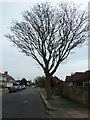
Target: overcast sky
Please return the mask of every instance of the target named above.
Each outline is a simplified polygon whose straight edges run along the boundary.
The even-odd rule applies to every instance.
[[[24,10],[28,10],[32,7],[37,3],[44,2],[46,2],[46,0],[18,0],[18,3],[17,0],[3,0],[3,3],[1,0],[0,5],[0,17],[2,18],[0,22],[0,30],[3,32],[0,32],[0,38],[1,42],[0,47],[0,62],[1,66],[0,68],[0,72],[4,72],[6,70],[8,71],[10,75],[11,75],[16,79],[21,79],[24,77],[29,80],[33,80],[35,77],[44,75],[43,71],[42,70],[36,62],[30,57],[25,56],[25,54],[20,52],[11,42],[4,37],[5,34],[10,33],[9,28],[10,27],[13,20],[16,20],[21,21],[22,19],[22,13]],[[68,59],[63,62],[59,67],[54,75],[58,76],[59,78],[64,80],[66,76],[71,74],[72,73],[79,72],[83,72],[87,70],[88,68],[88,47],[86,44],[85,46],[78,48],[74,50],[76,52],[73,54],[69,55]],[[86,9],[88,6],[88,1],[90,0],[70,0],[68,1],[72,1],[77,4],[82,4],[82,9]],[[60,0],[48,0],[49,3],[50,1],[52,5],[58,5],[56,4],[60,2]]]

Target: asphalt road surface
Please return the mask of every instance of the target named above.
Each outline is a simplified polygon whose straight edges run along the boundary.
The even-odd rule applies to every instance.
[[[37,89],[36,88],[28,87],[27,86],[26,90],[20,91],[21,92],[11,93],[4,93],[2,96],[2,118],[50,118],[49,113],[48,113],[46,108],[39,94]]]

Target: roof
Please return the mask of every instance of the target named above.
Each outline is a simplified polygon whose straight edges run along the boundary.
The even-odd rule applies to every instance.
[[[9,73],[5,71],[4,73],[1,73],[3,77],[4,77],[8,80],[15,80],[13,77],[8,74]]]
[[[62,80],[61,80],[56,76],[52,77],[51,80],[52,80],[54,84],[61,83],[62,83]]]
[[[90,80],[90,70],[89,70],[85,72],[85,79],[86,79]]]
[[[84,80],[85,74],[86,73],[80,72],[76,72],[75,74],[71,76],[73,79],[73,81]]]
[[[66,80],[66,82],[70,81],[70,77],[72,76],[66,76],[65,82]]]
[[[70,76],[66,76],[66,77],[65,81],[68,82],[75,81],[73,82],[80,81],[85,81],[90,80],[90,70],[85,71],[87,72],[77,72],[74,74]]]

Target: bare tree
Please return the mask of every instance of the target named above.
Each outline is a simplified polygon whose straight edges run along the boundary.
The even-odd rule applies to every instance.
[[[67,58],[71,51],[79,45],[81,45],[86,41],[87,33],[86,35],[87,29],[87,16],[85,11],[81,11],[73,4],[65,3],[61,3],[57,8],[53,8],[49,3],[41,3],[43,4],[38,4],[35,6],[29,11],[25,11],[23,14],[24,21],[20,22],[15,21],[11,27],[11,30],[12,34],[9,34],[5,36],[8,38],[22,50],[22,52],[26,54],[27,56],[31,56],[32,58],[38,62],[38,63],[42,68],[45,74],[47,81],[46,80],[47,90],[47,99],[51,99],[51,90],[50,81],[51,77],[56,71],[59,65]]]

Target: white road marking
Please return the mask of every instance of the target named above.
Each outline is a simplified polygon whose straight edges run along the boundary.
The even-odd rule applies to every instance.
[[[24,101],[24,103],[27,103],[29,101]]]

